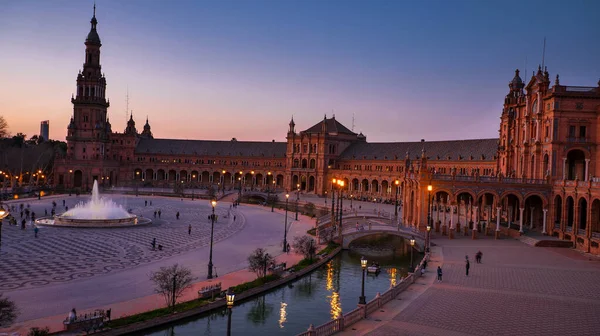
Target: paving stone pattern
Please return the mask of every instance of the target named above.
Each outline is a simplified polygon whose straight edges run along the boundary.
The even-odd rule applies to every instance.
[[[519,242],[507,240],[499,241],[484,239],[468,242],[466,238],[452,241],[437,240],[437,244],[442,246],[444,257],[443,268],[444,276],[442,284],[436,282],[391,321],[368,333],[372,336],[397,335],[543,335],[596,335],[600,327],[600,265],[598,261],[587,260],[574,252],[555,249],[535,248]],[[470,255],[471,263],[470,276],[465,276],[464,255]],[[484,253],[483,264],[476,264],[473,257],[479,249]],[[432,269],[426,276],[434,276]]]
[[[178,199],[152,198],[153,206],[144,206],[144,198],[124,197],[110,197],[118,203],[125,203],[135,214],[154,219],[153,223],[147,226],[127,228],[90,229],[39,227],[39,238],[34,237],[33,226],[29,221],[26,230],[4,223],[2,231],[2,244],[0,252],[0,291],[4,291],[71,281],[130,268],[192,250],[209,244],[211,223],[208,217],[212,211],[206,201],[182,201]],[[238,214],[235,222],[229,212],[229,206],[219,207],[215,211],[219,217],[214,228],[214,242],[219,241],[239,231],[243,227],[244,217]],[[39,219],[46,209],[50,212],[52,200],[27,201]],[[157,238],[157,244],[163,245],[163,251],[152,250],[151,243],[153,238]],[[67,200],[67,206],[73,207],[78,199],[70,196]],[[159,209],[163,212],[160,220],[153,218],[153,212]],[[63,212],[62,199],[55,199],[58,204],[58,213]],[[191,223],[193,232],[188,236],[188,227]],[[180,211],[180,221],[175,218],[176,211]],[[88,200],[82,196],[78,200]],[[17,220],[20,214],[16,210]]]

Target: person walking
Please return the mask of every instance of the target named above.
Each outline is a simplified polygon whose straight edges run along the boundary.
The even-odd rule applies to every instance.
[[[153,240],[151,244],[152,245],[152,249],[155,250],[156,246],[156,238],[153,238]]]
[[[35,238],[38,238],[38,233],[39,229],[40,228],[36,227],[34,229],[34,234]]]
[[[145,206],[149,205],[148,204],[148,201],[146,199],[145,201]]]
[[[180,214],[178,211],[176,214],[176,219],[179,220]]]
[[[162,213],[160,209],[158,210],[158,214],[159,220],[161,217],[161,213]]]
[[[191,232],[192,228],[191,224],[189,224],[188,229],[188,235],[191,235]]]
[[[442,281],[442,270],[441,266],[438,266],[437,269],[437,281],[440,282]]]
[[[481,263],[482,257],[482,252],[480,251],[479,250],[476,254],[476,261],[477,263]]]
[[[157,211],[154,211],[154,218],[158,217],[157,216]]]
[[[465,262],[466,276],[470,275],[469,274],[470,262],[468,256],[465,256]]]

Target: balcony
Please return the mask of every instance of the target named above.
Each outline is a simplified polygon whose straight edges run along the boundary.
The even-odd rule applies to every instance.
[[[585,137],[568,137],[567,140],[567,142],[572,143],[584,143],[588,142],[588,139]]]
[[[526,184],[530,184],[543,185],[549,182],[545,179],[538,179],[516,178],[497,177],[487,176],[480,176],[458,175],[454,175],[434,174],[432,176],[432,180],[443,181],[457,181],[468,182],[491,183]]]
[[[315,168],[304,168],[296,167],[291,169],[294,172],[315,172]]]

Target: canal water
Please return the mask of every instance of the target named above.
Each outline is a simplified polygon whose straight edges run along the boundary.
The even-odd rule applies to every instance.
[[[375,297],[377,292],[383,293],[407,274],[410,263],[410,252],[403,240],[397,236],[383,235],[375,237],[367,237],[351,245],[351,250],[343,251],[326,264],[307,275],[279,288],[273,290],[259,297],[234,304],[232,315],[232,335],[295,335],[307,330],[310,324],[317,326],[339,317],[357,307],[361,289],[362,272],[359,259],[363,256],[380,264],[382,271],[377,275],[367,275],[365,279],[365,295],[368,301]],[[166,336],[226,335],[227,317],[225,308],[219,311],[201,315],[153,330],[144,332],[138,335]],[[415,251],[414,258],[415,265],[423,257]]]

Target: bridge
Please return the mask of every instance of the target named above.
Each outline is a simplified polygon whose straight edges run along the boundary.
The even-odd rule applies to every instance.
[[[371,225],[370,229],[366,228],[363,230],[358,230],[354,227],[348,226],[343,227],[342,236],[342,248],[347,250],[352,242],[360,238],[372,235],[381,234],[386,234],[398,236],[409,241],[413,236],[415,240],[415,247],[419,252],[424,252],[426,236],[425,234],[414,230],[408,227],[400,226],[395,226],[375,223]]]

